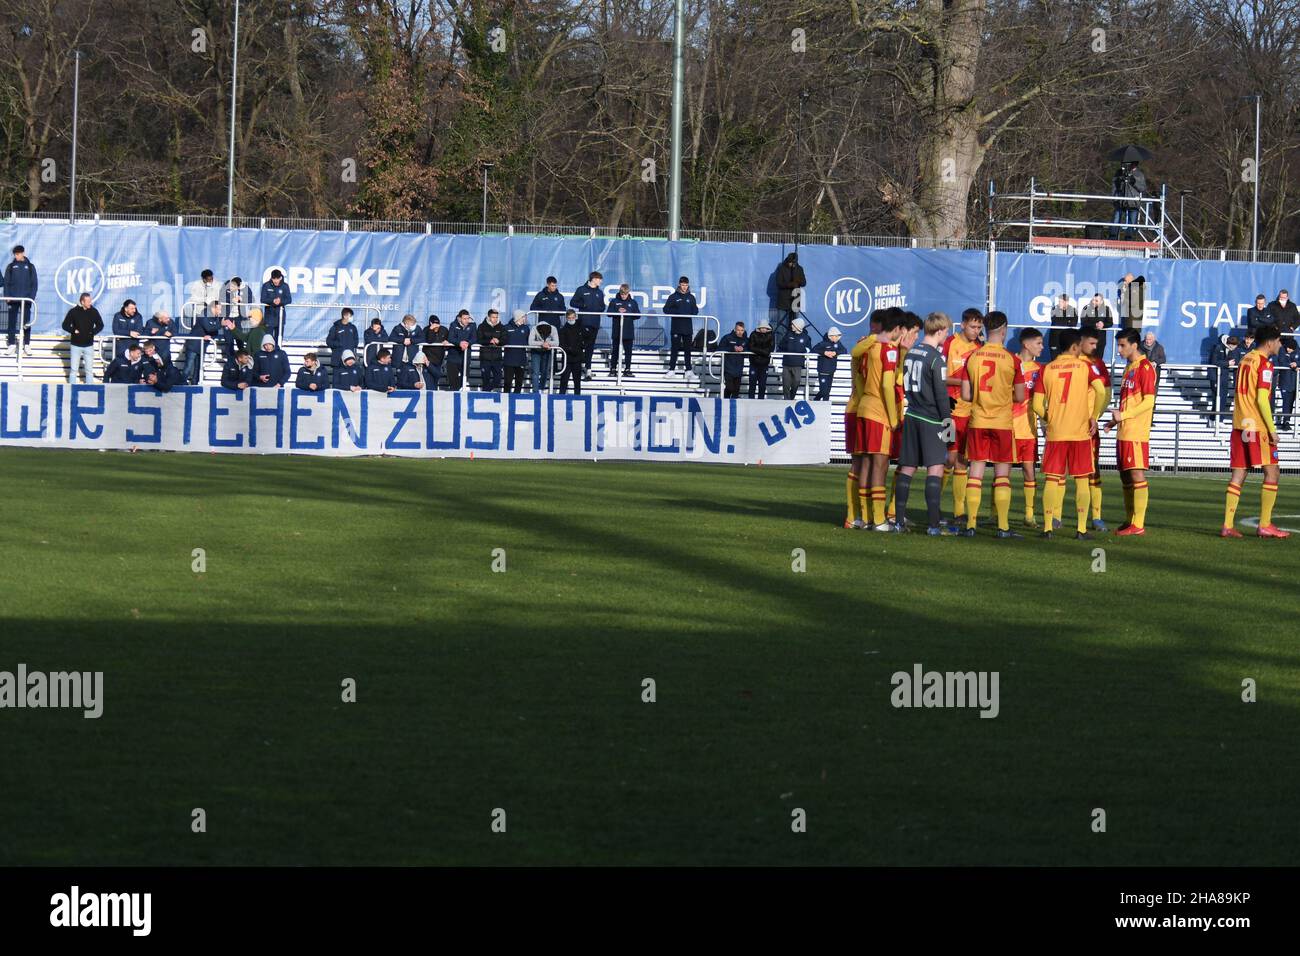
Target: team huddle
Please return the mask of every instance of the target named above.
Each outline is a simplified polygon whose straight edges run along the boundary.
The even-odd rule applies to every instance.
[[[926,319],[894,307],[872,313],[872,332],[852,348],[853,387],[845,412],[845,443],[853,462],[846,484],[847,513],[843,527],[888,532],[908,532],[907,506],[914,474],[923,469],[928,535],[975,536],[987,472],[992,465],[992,502],[998,538],[1022,538],[1010,525],[1013,468],[1021,471],[1025,527],[1039,529],[1035,510],[1039,469],[1044,477],[1041,536],[1049,539],[1063,523],[1068,477],[1075,488],[1075,538],[1086,540],[1107,528],[1102,518],[1101,433],[1116,431],[1116,455],[1125,501],[1125,520],[1116,533],[1126,537],[1146,534],[1150,432],[1155,409],[1157,371],[1142,351],[1140,332],[1129,328],[1118,333],[1117,350],[1126,363],[1117,404],[1104,425],[1099,422],[1112,400],[1111,371],[1099,353],[1100,334],[1093,330],[1062,330],[1051,362],[1039,364],[1045,346],[1041,332],[1029,327],[1018,332],[1018,353],[1007,349],[1008,319],[1003,312],[966,309],[955,332],[949,316],[934,311]],[[1241,362],[1234,404],[1230,480],[1221,537],[1242,537],[1234,527],[1236,507],[1247,468],[1262,467],[1264,477],[1258,533],[1261,537],[1289,537],[1272,523],[1278,476],[1277,436],[1271,413],[1272,358],[1281,343],[1276,328],[1261,328],[1254,350]],[[946,487],[952,486],[952,521],[943,517],[942,502]],[[1045,437],[1040,466],[1038,443],[1040,428]],[[895,465],[892,489],[886,492],[891,463]]]

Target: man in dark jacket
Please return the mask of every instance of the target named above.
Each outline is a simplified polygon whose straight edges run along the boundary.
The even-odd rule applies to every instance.
[[[619,363],[620,349],[623,357],[623,375],[632,378],[631,361],[635,335],[635,324],[640,315],[639,305],[630,293],[630,286],[626,283],[622,283],[615,297],[609,301],[608,311],[611,316],[611,347],[609,368],[611,375],[615,373]]]
[[[1144,276],[1135,276],[1131,273],[1125,273],[1117,290],[1117,303],[1121,328],[1129,329],[1141,329],[1144,320],[1146,297],[1146,281]],[[1104,349],[1104,337],[1102,337],[1100,348]]]
[[[163,394],[169,392],[178,385],[184,384],[183,372],[173,362],[168,362],[152,368],[145,367],[142,379],[142,383],[153,387],[158,393]]]
[[[847,349],[841,342],[841,331],[833,325],[828,331],[826,336],[816,347],[819,388],[813,401],[829,401],[834,377],[838,364],[838,357],[846,353]]]
[[[292,295],[286,283],[283,282],[283,273],[278,269],[273,269],[269,280],[262,285],[260,299],[264,307],[264,323],[270,335],[277,340],[282,339],[286,307],[292,303]]]
[[[588,282],[576,290],[570,301],[570,306],[579,313],[579,322],[584,330],[584,348],[582,365],[584,376],[588,381],[591,377],[590,371],[595,346],[606,305],[603,291],[600,287],[604,276],[596,270],[589,274]]]
[[[1273,318],[1273,324],[1277,326],[1283,334],[1293,334],[1300,330],[1300,312],[1294,302],[1289,299],[1289,293],[1285,288],[1279,291],[1276,301],[1269,304],[1269,311]]]
[[[777,292],[776,303],[778,312],[777,325],[782,328],[788,328],[794,317],[804,311],[803,291],[807,283],[804,270],[798,261],[798,252],[790,252],[776,271],[776,286]]]
[[[142,360],[142,349],[139,343],[132,342],[123,354],[112,361],[108,366],[105,372],[105,382],[113,384],[137,384],[142,381],[145,371]]]
[[[338,390],[356,392],[362,391],[364,384],[361,367],[357,365],[355,353],[350,350],[345,350],[341,355],[342,364],[334,369],[331,380],[331,387]]]
[[[385,394],[396,389],[396,381],[391,362],[391,354],[386,348],[382,348],[377,352],[376,361],[371,363],[366,367],[365,384],[367,389],[380,392]]]
[[[1295,406],[1297,387],[1297,379],[1300,374],[1300,352],[1297,351],[1295,339],[1290,335],[1282,337],[1280,350],[1273,359],[1275,371],[1275,382],[1274,393],[1277,410],[1276,417],[1278,429],[1289,429]]]
[[[477,337],[480,348],[479,354],[480,368],[480,383],[482,391],[500,391],[503,377],[503,351],[502,347],[505,343],[505,329],[500,322],[498,310],[490,309],[484,321],[478,327]]]
[[[503,391],[514,393],[522,393],[526,370],[529,360],[529,351],[528,346],[531,330],[527,322],[527,314],[521,310],[514,312],[513,321],[505,328],[504,355],[503,362],[505,378]]]
[[[535,313],[537,322],[545,322],[557,327],[562,323],[565,310],[564,296],[558,289],[558,280],[553,276],[548,276],[544,289],[540,291],[534,296],[530,308]]]
[[[381,319],[377,315],[363,333],[364,358],[363,365],[371,364],[378,349],[386,347],[389,340],[388,335],[383,326]]]
[[[279,388],[284,386],[291,378],[291,367],[286,353],[278,347],[274,338],[268,334],[262,339],[261,348],[255,358],[255,384],[260,387]]]
[[[574,386],[574,394],[581,394],[581,387],[585,341],[584,327],[578,322],[575,310],[570,309],[566,312],[564,324],[559,327],[558,338],[560,347],[565,353],[565,366],[560,375],[560,394],[567,394],[568,386],[571,379]]]
[[[470,358],[471,347],[477,342],[477,328],[473,323],[469,311],[462,308],[458,313],[448,333],[449,350],[446,359],[446,368],[449,390],[455,391],[460,390],[465,380]]]
[[[342,354],[347,351],[357,352],[360,342],[358,329],[353,322],[354,311],[349,308],[343,308],[339,319],[332,324],[327,334],[326,345],[331,351],[331,362],[336,368],[342,365]]]
[[[1243,324],[1247,329],[1256,330],[1264,325],[1276,324],[1273,315],[1269,309],[1266,297],[1262,292],[1256,296],[1254,305],[1247,310],[1243,318]]]
[[[154,343],[158,352],[170,365],[172,361],[171,342],[176,335],[177,329],[169,314],[164,311],[159,311],[145,324],[144,335]]]
[[[114,356],[118,357],[125,353],[128,347],[133,341],[137,342],[143,337],[144,329],[143,317],[139,313],[134,300],[126,299],[120,311],[113,316],[111,327],[111,331],[114,338]]]
[[[1099,354],[1105,355],[1106,342],[1105,329],[1114,326],[1114,317],[1113,312],[1100,293],[1096,293],[1079,313],[1079,327],[1081,331],[1096,331],[1098,340],[1097,350]]]
[[[671,316],[670,331],[671,351],[667,374],[673,377],[676,373],[678,353],[684,353],[684,374],[690,374],[692,367],[692,351],[691,344],[694,327],[693,316],[700,314],[695,295],[690,291],[689,278],[683,275],[679,280],[677,288],[666,300],[663,310],[664,314]]]
[[[744,369],[744,353],[748,348],[748,340],[743,322],[737,322],[732,331],[723,336],[718,343],[718,350],[726,353],[723,359],[724,398],[739,398],[740,384]]]
[[[329,388],[329,378],[326,370],[320,363],[317,353],[309,352],[304,357],[304,365],[297,371],[294,388],[309,391],[323,391]]]
[[[442,326],[440,318],[435,314],[431,314],[424,330],[425,344],[423,350],[427,363],[424,370],[428,389],[433,390],[439,389],[448,350],[448,330]]]
[[[769,322],[764,319],[759,321],[758,326],[748,339],[748,349],[750,353],[750,378],[748,388],[749,398],[766,399],[767,381],[772,354],[775,349],[775,338]]]
[[[16,244],[12,249],[13,259],[6,267],[0,284],[3,288],[3,296],[8,299],[7,306],[8,321],[7,328],[7,354],[16,354],[18,330],[22,328],[24,356],[30,354],[30,347],[33,302],[19,301],[25,299],[36,299],[39,284],[37,270],[26,256],[25,247]]]
[[[789,401],[794,399],[803,383],[806,364],[806,355],[812,351],[811,337],[805,329],[805,321],[801,318],[796,318],[791,325],[791,330],[781,342],[780,350],[783,354],[782,389],[784,399]]]
[[[93,305],[90,293],[82,293],[78,300],[78,305],[70,309],[63,320],[62,329],[70,334],[70,359],[69,384],[77,384],[79,367],[84,369],[84,381],[88,384],[93,383],[93,349],[94,337],[104,330],[104,323],[100,314]]]
[[[389,337],[391,345],[395,367],[412,364],[414,357],[419,351],[424,339],[423,332],[418,326],[415,316],[411,314],[405,314],[399,323],[395,325]]]
[[[1140,200],[1146,189],[1146,179],[1136,162],[1120,164],[1113,178],[1112,194],[1115,195],[1113,225],[1109,233],[1110,239],[1115,240],[1120,238],[1120,225],[1131,226],[1141,221]],[[1128,239],[1133,238],[1133,229],[1123,229],[1124,238]]]
[[[1239,340],[1235,335],[1228,335],[1226,340],[1221,340],[1211,349],[1210,362],[1216,367],[1214,383],[1217,394],[1217,404],[1219,413],[1227,411],[1235,385],[1235,367]]]
[[[214,299],[208,305],[206,311],[195,316],[192,321],[189,332],[185,337],[183,353],[183,377],[187,384],[195,385],[199,383],[202,372],[202,364],[205,353],[211,354],[210,350],[219,347],[217,343],[222,333],[220,301]]]
[[[252,355],[242,350],[235,353],[231,359],[227,361],[223,369],[220,382],[223,388],[235,390],[245,390],[254,384],[254,364]]]

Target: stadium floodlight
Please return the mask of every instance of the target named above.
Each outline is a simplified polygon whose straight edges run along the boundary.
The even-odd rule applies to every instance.
[[[233,208],[235,165],[235,136],[236,128],[235,124],[237,96],[238,44],[239,10],[239,0],[235,1],[232,49],[231,105],[230,114],[229,160],[228,179],[228,203],[227,228],[233,227]]]
[[[71,151],[69,215],[69,224],[75,225],[76,171],[78,140],[79,90],[79,71],[82,54],[79,49],[74,49],[73,53],[74,65],[74,90]]]

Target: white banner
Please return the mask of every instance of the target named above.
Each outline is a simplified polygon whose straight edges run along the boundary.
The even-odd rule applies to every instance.
[[[566,395],[404,391],[391,393],[249,388],[243,391],[184,385],[164,394],[147,385],[77,385],[0,382],[0,445],[108,449],[148,449],[249,454],[303,454],[329,456],[390,455],[409,457],[580,458],[735,463],[810,464],[829,461],[831,403],[762,400],[742,401],[674,395]]]

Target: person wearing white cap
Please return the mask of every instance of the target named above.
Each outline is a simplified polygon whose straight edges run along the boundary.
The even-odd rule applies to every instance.
[[[268,334],[262,337],[260,350],[255,354],[255,384],[260,387],[280,388],[290,380],[291,374],[290,364],[286,353],[278,347],[273,336]]]
[[[748,347],[751,354],[750,363],[750,377],[748,390],[749,398],[766,399],[768,371],[771,363],[771,356],[775,349],[775,339],[770,322],[766,319],[760,319],[757,327],[749,338]]]
[[[841,341],[841,331],[833,325],[822,341],[818,343],[814,350],[817,355],[817,370],[819,382],[818,392],[814,397],[813,401],[829,401],[835,373],[837,368],[839,356],[845,354],[847,350]]]
[[[782,382],[783,397],[787,402],[794,399],[803,383],[807,360],[806,356],[812,351],[812,340],[806,329],[806,324],[804,318],[795,318],[781,343],[780,350],[784,355],[783,359]]]
[[[363,381],[360,367],[357,365],[355,352],[347,348],[340,355],[341,364],[334,369],[331,384],[332,388],[345,391],[358,392],[363,389]]]

